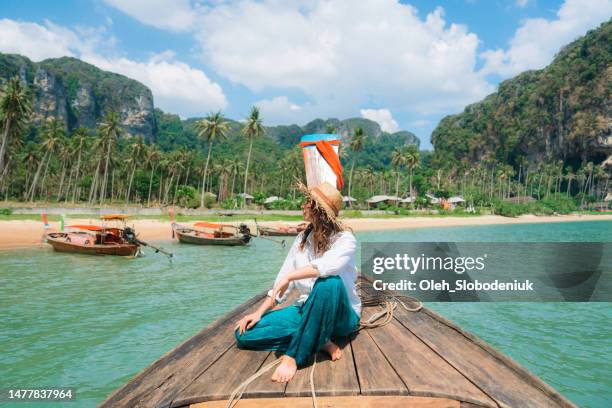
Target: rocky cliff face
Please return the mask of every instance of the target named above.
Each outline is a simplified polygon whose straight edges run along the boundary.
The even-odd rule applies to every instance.
[[[108,109],[114,109],[120,114],[123,126],[128,136],[141,135],[154,142],[156,135],[156,126],[152,93],[147,87],[136,81],[120,75],[104,71],[77,59],[67,57],[45,60],[37,64],[22,56],[0,54],[0,85],[13,76],[18,75],[31,89],[33,96],[33,123],[39,125],[51,116],[63,121],[68,132],[80,127],[93,128],[99,123]]]

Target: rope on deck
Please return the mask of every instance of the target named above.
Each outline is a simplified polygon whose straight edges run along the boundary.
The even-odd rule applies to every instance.
[[[412,312],[417,312],[421,310],[423,306],[419,300],[413,297],[393,294],[389,292],[379,291],[371,295],[364,295],[362,290],[361,301],[362,299],[362,306],[380,306],[384,309],[374,314],[365,321],[360,322],[359,327],[355,332],[364,329],[370,329],[384,326],[392,321],[394,313],[398,303],[407,311]],[[240,400],[247,387],[255,380],[282,361],[282,357],[259,369],[255,374],[248,378],[237,387],[235,388],[227,402],[226,408],[233,408]],[[313,408],[318,408],[314,379],[315,368],[317,363],[316,353],[315,352],[314,361],[309,375]],[[401,299],[414,304],[414,307],[410,307]],[[357,282],[357,287],[360,288],[363,281]]]
[[[233,408],[240,400],[244,392],[249,385],[258,378],[265,373],[278,364],[282,361],[282,357],[273,361],[259,369],[255,374],[248,378],[238,386],[236,387],[230,396],[226,405],[226,408]]]

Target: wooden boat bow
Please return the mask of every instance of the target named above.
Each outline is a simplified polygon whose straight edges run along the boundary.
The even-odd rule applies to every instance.
[[[359,331],[341,343],[344,357],[335,363],[319,352],[314,379],[317,395],[335,406],[375,406],[385,399],[385,406],[409,404],[424,407],[576,407],[571,402],[530,372],[480,339],[426,308],[414,313],[397,307],[392,321],[384,327]],[[271,352],[240,350],[235,346],[234,323],[244,314],[256,307],[264,297],[263,292],[222,317],[160,358],[108,397],[100,407],[184,407],[193,404],[198,407],[222,407],[236,386],[277,357]],[[260,377],[249,385],[238,406],[247,407],[274,406],[300,406],[310,394],[309,369],[300,369],[288,384],[271,383],[269,374]],[[378,311],[378,307],[364,307],[362,319]]]

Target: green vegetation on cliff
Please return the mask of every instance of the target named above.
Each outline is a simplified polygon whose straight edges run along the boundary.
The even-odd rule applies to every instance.
[[[435,150],[434,165],[453,167],[461,164],[494,163],[510,164],[517,172],[521,166],[535,168],[539,163],[561,160],[575,170],[588,162],[601,163],[612,153],[612,144],[610,140],[610,118],[612,114],[612,22],[608,21],[562,49],[551,64],[542,70],[525,72],[500,84],[498,91],[478,103],[466,107],[463,113],[444,118],[432,134],[431,140]]]

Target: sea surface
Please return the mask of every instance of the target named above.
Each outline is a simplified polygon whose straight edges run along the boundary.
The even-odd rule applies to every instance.
[[[173,261],[145,249],[146,257],[133,259],[55,253],[48,247],[0,252],[0,388],[19,387],[75,387],[77,403],[14,404],[18,407],[45,406],[93,407],[143,368],[220,316],[270,286],[288,250],[266,240],[256,240],[251,247],[198,247],[168,241],[159,243],[175,254]],[[430,307],[510,356],[579,405],[585,407],[612,407],[612,303],[428,303]],[[612,222],[604,221],[414,229],[357,233],[359,241],[426,241],[507,242],[612,241]]]

